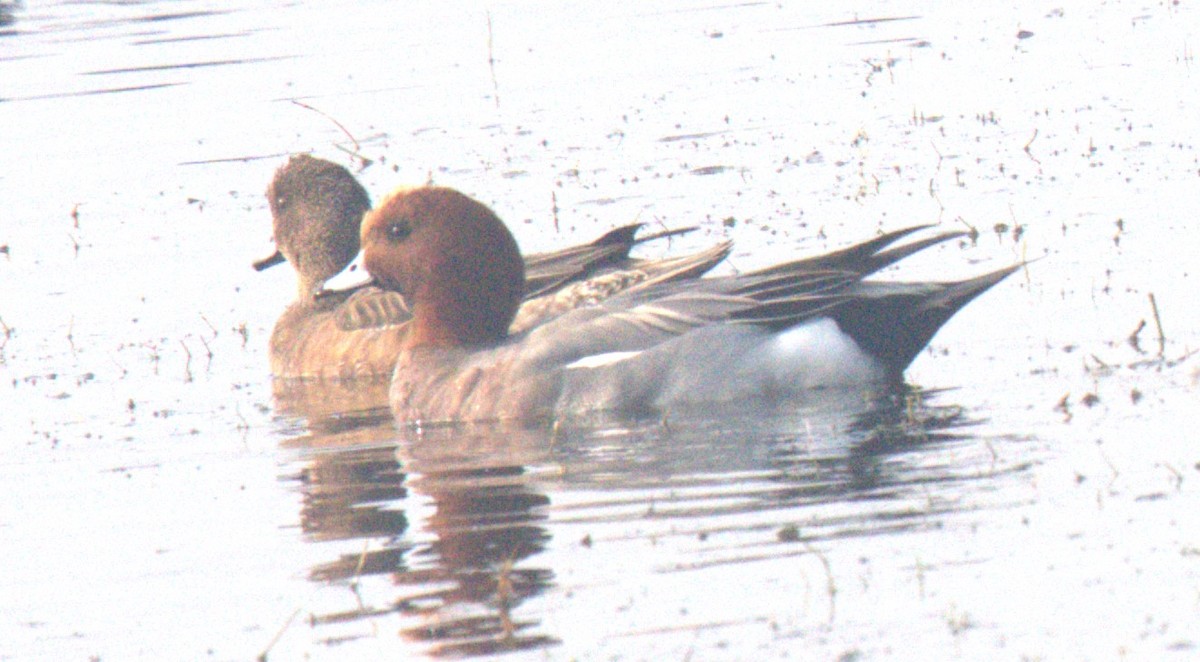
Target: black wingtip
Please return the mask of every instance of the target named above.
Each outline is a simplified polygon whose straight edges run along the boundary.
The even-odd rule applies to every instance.
[[[853,338],[862,349],[880,360],[898,376],[928,344],[939,330],[959,311],[977,297],[1023,267],[1025,262],[961,281],[949,283],[898,283],[865,281],[857,284],[848,300],[831,313],[842,330]]]
[[[944,310],[946,320],[961,309],[968,303],[1018,270],[1026,266],[1025,262],[1014,265],[968,279],[945,285],[942,291],[923,302],[920,309],[924,311]]]

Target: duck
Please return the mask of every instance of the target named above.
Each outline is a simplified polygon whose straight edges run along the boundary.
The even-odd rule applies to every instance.
[[[389,379],[406,338],[410,315],[400,294],[380,288],[361,288],[350,294],[317,296],[321,284],[348,266],[360,249],[360,223],[371,206],[369,194],[349,171],[339,164],[305,154],[296,154],[277,170],[265,193],[271,213],[275,251],[252,264],[259,271],[287,262],[297,273],[298,295],[275,322],[268,344],[272,375],[282,379],[325,380]],[[676,228],[639,236],[643,223],[632,223],[610,230],[592,242],[523,258],[526,277],[521,289],[522,311],[514,320],[513,332],[519,332],[573,308],[640,284],[699,277],[725,258],[732,245],[725,241],[693,254],[659,259],[630,258],[630,251],[638,245],[691,232],[696,228]]]
[[[869,280],[869,276],[919,251],[964,235],[953,231],[894,245],[930,225],[895,230],[831,253],[789,261],[747,273],[657,282],[623,290],[514,333],[513,323],[521,306],[524,278],[522,257],[512,233],[489,207],[452,188],[427,186],[398,190],[365,215],[361,229],[361,251],[353,264],[323,285],[327,291],[342,292],[369,285],[402,295],[412,318],[388,388],[390,408],[398,422],[409,425],[493,421],[557,422],[599,411],[624,416],[669,415],[673,410],[719,403],[795,400],[820,389],[854,389],[895,382],[945,323],[966,304],[1020,268],[1019,264],[956,282],[898,282]]]

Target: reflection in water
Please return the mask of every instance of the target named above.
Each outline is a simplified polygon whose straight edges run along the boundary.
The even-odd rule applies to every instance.
[[[958,407],[933,407],[926,402],[929,394],[902,387],[872,398],[837,391],[798,407],[757,409],[710,408],[647,421],[590,421],[546,429],[471,425],[397,431],[386,408],[386,383],[342,387],[282,386],[276,392],[281,411],[305,420],[288,445],[302,451],[305,467],[290,478],[304,494],[301,524],[312,541],[363,539],[371,548],[320,564],[309,575],[314,582],[355,586],[370,576],[386,580],[387,602],[312,617],[315,625],[399,616],[402,636],[438,656],[479,655],[554,645],[559,640],[537,619],[519,615],[522,604],[556,586],[555,568],[544,565],[558,527],[584,524],[599,537],[664,535],[643,530],[645,523],[664,520],[677,535],[697,536],[720,530],[729,546],[712,546],[711,557],[676,565],[672,571],[806,553],[810,545],[837,538],[871,536],[929,526],[930,515],[962,508],[954,498],[938,499],[938,487],[977,477],[978,462],[949,462],[935,450],[951,445],[980,446],[963,434],[971,423]],[[779,532],[779,546],[746,546],[735,534],[763,528],[762,520],[744,517],[763,513]]]
[[[266,62],[281,60],[294,59],[290,56],[272,56],[268,57],[249,58],[183,62],[184,63],[162,64],[84,71],[80,75],[88,76],[139,73],[215,67]]]
[[[509,434],[468,434],[448,430],[412,447],[419,453],[407,459],[403,471],[397,459],[396,432],[386,405],[386,382],[323,386],[300,382],[278,382],[275,395],[281,412],[305,418],[307,432],[286,443],[305,452],[306,466],[293,477],[304,494],[301,527],[314,541],[357,539],[386,541],[383,547],[321,564],[309,573],[312,580],[326,583],[357,582],[364,576],[388,574],[394,584],[404,588],[393,604],[384,608],[361,605],[355,612],[317,615],[313,623],[331,623],[392,613],[418,617],[422,624],[403,630],[408,639],[436,644],[435,653],[462,655],[539,647],[554,642],[551,637],[527,632],[538,623],[514,620],[510,611],[528,597],[545,591],[553,577],[548,569],[515,568],[516,564],[542,550],[550,534],[542,524],[550,499],[527,482],[527,466],[546,437],[537,431],[512,430]],[[420,525],[435,538],[420,547],[404,536],[410,526],[404,510],[396,507],[412,501],[406,479],[414,470],[421,473],[411,486],[434,510]]]
[[[354,580],[363,576],[391,573],[403,567],[403,559],[411,547],[395,541],[409,526],[403,511],[385,507],[406,497],[405,476],[395,459],[391,416],[386,407],[386,382],[325,385],[280,381],[276,383],[275,395],[281,414],[303,418],[306,433],[289,440],[284,445],[303,451],[307,465],[287,479],[297,481],[303,494],[303,509],[300,515],[301,528],[312,541],[352,540],[385,540],[383,546],[357,555],[345,555],[312,569],[310,576],[314,581],[335,582]],[[326,617],[341,621],[355,615]]]
[[[419,599],[403,599],[397,606],[405,613],[422,617],[420,625],[404,629],[405,637],[437,644],[432,652],[439,654],[481,654],[498,651],[534,648],[552,643],[553,638],[528,631],[537,626],[537,622],[513,620],[512,610],[529,597],[543,592],[552,585],[553,572],[546,568],[517,568],[517,564],[543,550],[551,535],[544,525],[550,499],[533,485],[526,468],[499,454],[493,466],[470,468],[440,467],[434,462],[421,469],[419,460],[411,463],[422,475],[413,488],[432,500],[434,511],[422,524],[436,537],[421,553],[429,561],[426,569],[396,576],[396,584],[413,590],[431,584],[443,587],[420,593]]]
[[[16,22],[16,11],[23,8],[23,2],[18,0],[15,2],[10,2],[0,1],[0,36],[8,36],[16,33],[16,31],[8,28]]]

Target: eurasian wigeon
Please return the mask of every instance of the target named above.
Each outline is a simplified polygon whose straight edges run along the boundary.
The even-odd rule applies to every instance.
[[[398,191],[363,218],[361,268],[349,268],[325,286],[332,289],[357,286],[364,270],[378,286],[403,294],[413,319],[393,376],[389,397],[393,413],[402,423],[502,419],[546,420],[598,410],[632,414],[665,413],[673,406],[761,399],[800,398],[811,389],[867,386],[896,380],[941,326],[966,303],[1019,268],[1019,264],[967,280],[950,283],[895,283],[864,280],[868,275],[922,249],[962,234],[947,233],[893,248],[888,245],[926,226],[895,231],[831,254],[789,262],[747,274],[676,281],[633,288],[515,334],[510,331],[521,300],[524,277],[518,245],[502,221],[485,205],[448,188],[425,187]]]
[[[273,218],[274,254],[253,264],[258,271],[288,261],[298,274],[298,296],[276,322],[268,345],[272,372],[281,378],[358,379],[390,376],[407,334],[408,312],[399,294],[380,288],[364,288],[352,294],[315,297],[320,284],[347,266],[358,252],[361,218],[370,207],[369,195],[349,171],[335,163],[301,154],[294,156],[276,172],[266,192]],[[639,260],[628,256],[634,245],[691,231],[686,228],[637,237],[640,223],[614,229],[590,243],[525,258],[526,276],[520,296],[525,301],[512,329],[520,332],[548,318],[644,281],[698,277],[723,259],[730,248],[727,242],[693,255],[659,260]]]

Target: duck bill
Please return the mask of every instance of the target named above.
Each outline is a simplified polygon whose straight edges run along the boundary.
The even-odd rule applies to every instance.
[[[351,292],[374,284],[374,280],[365,268],[364,257],[361,251],[353,261],[340,272],[323,282],[314,293],[314,297],[318,299],[343,293]]]
[[[282,263],[287,260],[277,248],[273,254],[265,258],[254,261],[252,265],[255,270],[260,272],[264,270]]]

